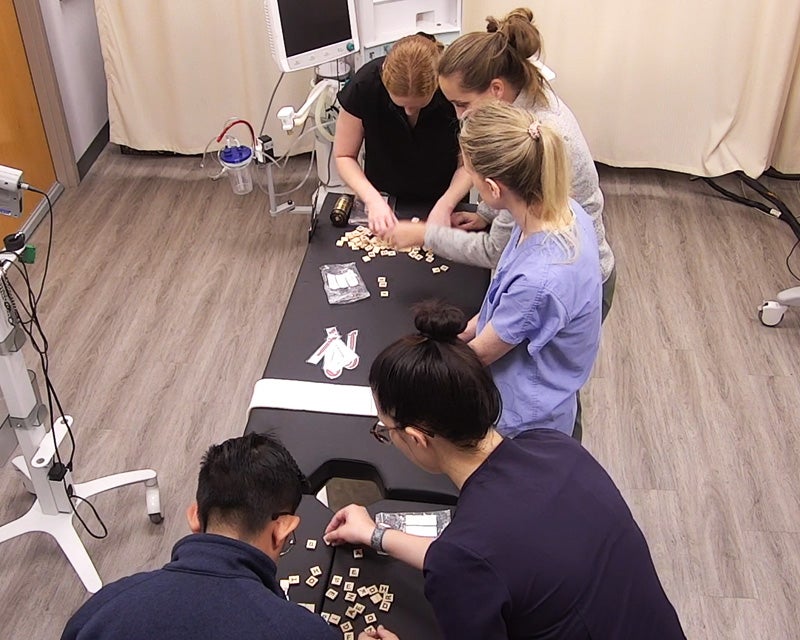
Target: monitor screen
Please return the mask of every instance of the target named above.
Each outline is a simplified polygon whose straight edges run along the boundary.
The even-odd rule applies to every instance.
[[[347,0],[278,0],[278,4],[286,54],[289,57],[345,41],[353,37]]]

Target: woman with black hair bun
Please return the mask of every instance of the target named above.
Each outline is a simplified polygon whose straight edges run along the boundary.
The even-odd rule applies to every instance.
[[[369,545],[424,571],[426,597],[432,606],[444,639],[548,638],[565,640],[657,638],[663,640],[684,638],[680,622],[659,581],[644,536],[611,478],[579,443],[555,429],[534,429],[507,440],[493,428],[501,409],[500,396],[489,373],[473,350],[458,337],[467,325],[465,316],[455,307],[429,303],[416,308],[416,333],[402,338],[385,348],[372,363],[369,378],[379,417],[371,432],[379,441],[393,444],[413,463],[431,473],[445,473],[461,491],[453,521],[436,540],[378,527],[364,508],[353,504],[337,512],[324,532],[327,544]],[[392,639],[397,637],[382,626],[369,637]]]

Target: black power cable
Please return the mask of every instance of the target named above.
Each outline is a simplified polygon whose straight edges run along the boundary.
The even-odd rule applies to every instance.
[[[108,529],[94,506],[86,499],[75,494],[73,488],[66,484],[66,471],[72,471],[76,447],[74,435],[49,374],[49,343],[43,329],[38,313],[38,306],[44,290],[53,242],[53,206],[48,194],[25,184],[26,189],[37,193],[45,197],[48,203],[49,227],[49,241],[45,259],[45,266],[38,293],[35,293],[26,264],[15,259],[3,259],[3,267],[9,265],[16,269],[26,286],[27,306],[10,281],[4,269],[0,278],[12,309],[7,308],[11,325],[18,324],[29,339],[32,347],[39,357],[44,378],[49,418],[55,422],[54,407],[57,408],[59,417],[66,428],[71,446],[70,456],[65,463],[62,459],[58,445],[55,428],[51,428],[54,445],[55,466],[62,472],[54,479],[62,482],[65,493],[68,497],[73,513],[90,536],[97,539],[104,539],[108,534]],[[88,504],[103,531],[99,534],[95,533],[87,524],[76,508],[75,500],[79,500]],[[20,313],[20,309],[25,313],[25,318]]]
[[[704,177],[700,178],[713,189],[728,199],[738,203],[758,210],[786,223],[791,229],[797,240],[786,258],[786,265],[789,272],[794,278],[800,281],[800,277],[795,274],[790,265],[790,259],[800,242],[800,222],[783,200],[758,180],[747,175],[741,171],[734,173],[743,184],[751,189],[769,203],[751,199],[728,190],[717,183],[714,178]],[[796,179],[786,174],[779,174],[773,170],[764,174],[783,179]]]

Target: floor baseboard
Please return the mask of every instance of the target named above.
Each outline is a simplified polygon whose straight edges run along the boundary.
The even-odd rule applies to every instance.
[[[106,122],[92,142],[77,163],[79,178],[81,181],[85,177],[109,141],[110,131],[110,127],[109,122]]]

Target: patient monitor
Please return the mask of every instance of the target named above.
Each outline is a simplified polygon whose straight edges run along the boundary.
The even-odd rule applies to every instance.
[[[281,71],[287,72],[313,67],[344,57],[360,48],[356,20],[355,0],[265,0],[264,4],[267,23],[269,44],[272,55]]]

